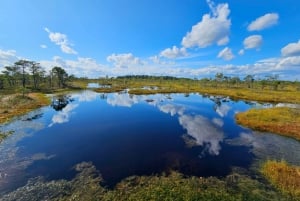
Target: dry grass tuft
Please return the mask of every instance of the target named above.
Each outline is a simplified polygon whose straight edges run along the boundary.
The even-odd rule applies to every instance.
[[[27,95],[23,96],[20,94],[1,95],[0,98],[0,123],[4,123],[7,122],[13,118],[13,117],[24,114],[30,111],[43,106],[50,104],[50,100],[43,94],[39,93],[30,93]]]
[[[300,199],[300,167],[292,166],[288,165],[287,163],[283,161],[279,162],[275,161],[268,161],[263,164],[263,165],[261,170],[264,176],[277,188],[284,193],[288,194],[295,198],[295,200]]]

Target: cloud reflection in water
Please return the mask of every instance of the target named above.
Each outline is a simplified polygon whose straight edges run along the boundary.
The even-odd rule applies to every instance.
[[[184,106],[171,104],[164,105],[160,105],[159,108],[162,112],[169,114],[172,116],[179,115],[178,119],[181,126],[186,130],[188,135],[193,138],[195,144],[204,147],[204,151],[202,154],[207,151],[210,155],[218,155],[221,149],[220,142],[223,141],[224,136],[221,130],[215,126],[222,127],[224,123],[222,119],[213,119],[214,124],[208,119],[200,115],[196,115],[184,114],[185,110],[186,110]]]
[[[59,124],[68,122],[72,112],[78,105],[79,104],[75,104],[71,103],[69,104],[64,108],[52,117],[52,121],[50,125],[48,126],[50,127],[54,125],[55,124]]]

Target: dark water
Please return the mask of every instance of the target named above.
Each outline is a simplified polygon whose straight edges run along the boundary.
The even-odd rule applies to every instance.
[[[300,143],[291,139],[267,133],[257,133],[239,126],[234,122],[234,116],[237,112],[244,111],[252,107],[264,107],[269,106],[239,101],[235,102],[225,98],[192,94],[188,96],[183,94],[140,96],[132,96],[126,93],[114,94],[100,94],[90,91],[84,91],[59,97],[53,97],[53,106],[40,109],[22,117],[9,124],[0,126],[1,131],[13,130],[16,132],[0,145],[0,192],[4,192],[25,184],[29,178],[41,176],[48,180],[59,179],[71,179],[75,174],[74,165],[84,161],[91,161],[101,173],[106,185],[112,186],[124,178],[133,175],[147,175],[158,174],[175,170],[187,175],[206,176],[226,176],[236,167],[248,169],[256,160],[268,158],[284,159],[294,164],[300,164]]]

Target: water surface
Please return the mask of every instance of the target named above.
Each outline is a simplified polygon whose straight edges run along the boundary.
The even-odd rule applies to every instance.
[[[4,131],[16,131],[0,145],[0,191],[3,193],[25,184],[31,178],[42,176],[47,180],[60,179],[70,179],[75,176],[74,166],[84,161],[91,161],[101,173],[106,185],[112,186],[124,178],[133,175],[148,175],[166,173],[175,170],[187,175],[224,177],[236,168],[250,171],[250,167],[257,161],[267,159],[284,159],[293,164],[300,165],[300,143],[292,139],[268,133],[257,133],[236,124],[233,116],[238,112],[245,111],[252,107],[262,107],[266,106],[253,102],[233,101],[226,97],[204,96],[197,94],[181,94],[138,96],[125,93],[100,94],[88,90],[54,98],[51,106],[41,108],[0,127]]]

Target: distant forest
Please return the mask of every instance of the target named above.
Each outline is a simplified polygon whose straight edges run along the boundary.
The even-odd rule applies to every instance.
[[[0,74],[0,90],[9,89],[7,90],[16,89],[25,92],[28,90],[38,91],[39,90],[63,88],[68,87],[67,83],[71,81],[80,80],[88,80],[88,78],[77,78],[73,75],[69,75],[63,67],[55,66],[48,72],[37,62],[25,60],[19,60],[12,65],[3,67],[5,68]],[[243,78],[236,76],[231,77],[227,76],[222,73],[218,73],[212,78],[193,79],[189,78],[181,78],[170,76],[135,75],[129,75],[114,77],[105,77],[97,79],[92,79],[101,83],[112,84],[110,83],[120,81],[123,85],[129,81],[137,81],[146,80],[156,82],[170,81],[197,84],[209,87],[236,87],[240,88],[242,87],[260,89],[281,90],[286,90],[288,86],[294,86],[292,87],[300,92],[300,85],[299,81],[286,81],[280,80],[278,75],[273,75],[267,76],[263,79],[255,79],[255,75],[248,75]]]

